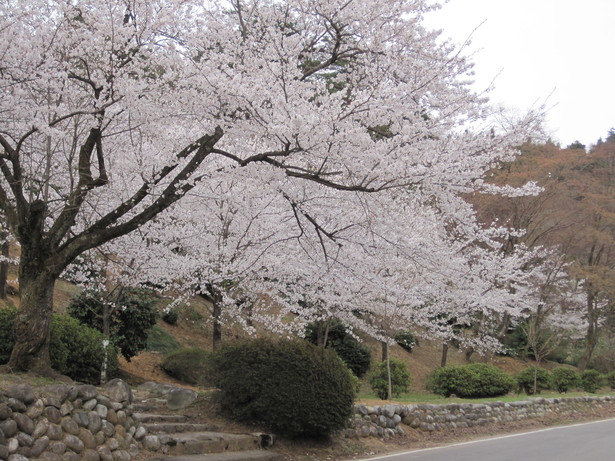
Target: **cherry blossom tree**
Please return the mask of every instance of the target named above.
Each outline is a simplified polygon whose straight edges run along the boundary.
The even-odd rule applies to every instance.
[[[179,227],[164,225],[208,201],[207,191],[219,184],[240,204],[241,198],[276,195],[286,206],[301,237],[310,232],[319,249],[339,248],[342,231],[357,222],[369,224],[372,207],[364,207],[366,193],[392,198],[406,195],[417,209],[441,209],[440,226],[467,227],[468,208],[459,206],[458,194],[487,188],[480,178],[495,162],[515,155],[510,146],[518,144],[535,128],[535,115],[519,121],[513,129],[501,132],[485,99],[470,91],[471,64],[452,43],[438,41],[438,33],[426,30],[420,23],[431,8],[426,1],[376,0],[259,1],[123,0],[31,0],[0,3],[0,172],[0,204],[8,229],[20,245],[19,278],[21,302],[15,328],[17,341],[8,365],[10,369],[48,372],[49,324],[54,283],[74,258],[152,223],[168,242]],[[394,242],[404,228],[392,224],[381,237]],[[246,174],[259,179],[243,190],[233,188]],[[342,210],[333,208],[335,199],[354,205]],[[193,197],[181,211],[186,194]],[[334,259],[331,250],[327,250],[327,264]],[[209,221],[201,222],[206,233]]]

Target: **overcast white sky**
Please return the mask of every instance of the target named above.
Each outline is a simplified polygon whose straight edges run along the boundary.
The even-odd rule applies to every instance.
[[[474,33],[470,50],[478,52],[474,55],[477,91],[486,88],[496,76],[495,89],[490,95],[492,102],[523,109],[546,102],[550,109],[547,116],[547,127],[552,138],[565,146],[577,140],[587,145],[595,143],[600,137],[605,138],[610,128],[615,127],[615,0],[450,0],[440,10],[427,15],[426,24],[429,28],[443,29],[443,36],[450,37],[456,42],[463,42],[477,26],[484,22]]]

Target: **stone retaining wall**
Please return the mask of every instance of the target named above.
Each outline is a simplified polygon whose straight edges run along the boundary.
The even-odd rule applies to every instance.
[[[355,406],[355,413],[349,429],[344,432],[345,437],[360,437],[377,436],[386,438],[405,434],[404,426],[425,432],[444,431],[493,424],[505,424],[511,422],[540,417],[551,414],[560,414],[565,415],[609,405],[615,407],[615,396],[598,397],[552,398],[536,398],[508,403],[498,402],[479,404],[468,403],[440,405],[428,404],[371,406],[361,405]]]
[[[28,385],[14,385],[4,392],[0,392],[0,460],[23,461],[37,459],[49,461],[128,461],[139,453],[139,445],[136,439],[143,436],[132,417],[132,393],[129,386],[121,380],[113,380],[101,390],[91,385],[70,386],[63,384],[50,385],[36,392]]]

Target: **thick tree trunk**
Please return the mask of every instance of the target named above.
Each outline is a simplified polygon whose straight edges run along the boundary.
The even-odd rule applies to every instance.
[[[585,350],[579,362],[578,367],[581,371],[585,370],[588,366],[591,359],[598,340],[598,315],[595,304],[596,302],[595,295],[592,291],[588,291],[587,296],[587,316],[588,324],[586,334],[586,343]]]
[[[14,331],[16,341],[7,367],[13,371],[30,371],[44,376],[55,375],[51,368],[49,350],[50,326],[53,308],[52,301],[55,278],[45,273],[35,276],[20,275],[20,305],[15,322]]]
[[[0,299],[6,299],[7,295],[7,286],[8,270],[9,264],[6,258],[9,258],[10,254],[9,251],[10,247],[8,239],[8,234],[4,232],[0,234],[0,239],[2,239],[2,243],[0,247],[0,251],[2,256],[4,257],[2,261],[0,261]]]

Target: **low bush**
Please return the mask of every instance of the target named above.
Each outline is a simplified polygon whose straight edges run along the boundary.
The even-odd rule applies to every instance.
[[[551,373],[547,370],[539,367],[529,367],[515,376],[520,390],[524,392],[528,395],[538,394],[543,390],[551,389],[552,385]]]
[[[405,392],[409,392],[409,387],[411,383],[411,376],[404,362],[391,358],[389,360],[390,366],[392,396],[398,396]],[[372,389],[380,399],[386,400],[388,397],[388,383],[387,362],[385,361],[376,365],[370,374],[369,379],[369,383]]]
[[[594,393],[602,387],[603,383],[603,377],[599,371],[595,370],[586,370],[581,373],[580,380],[581,388],[586,392]]]
[[[180,381],[188,384],[206,387],[210,387],[214,385],[213,372],[214,374],[214,365],[212,353],[203,349],[194,347],[196,348],[186,348],[175,351],[165,357],[161,366],[166,373]]]
[[[611,389],[615,389],[615,371],[609,372],[611,373],[606,374],[606,381],[609,386]]]
[[[98,331],[82,324],[76,319],[62,315],[53,315],[50,334],[50,352],[52,368],[62,374],[68,376],[74,380],[92,384],[100,383],[100,376],[105,355],[105,349],[103,345],[104,335]],[[118,370],[117,349],[112,343],[107,348],[107,375],[111,376]]]
[[[50,330],[50,349],[51,367],[58,372],[76,381],[94,384],[98,384],[105,355],[105,349],[103,344],[104,336],[99,332],[67,316],[53,315]],[[16,310],[12,308],[2,308],[0,312],[0,364],[8,363],[15,341],[13,330],[16,314]],[[117,349],[112,343],[106,348],[107,358],[107,375],[112,376],[118,370]]]
[[[164,311],[162,315],[162,320],[168,324],[171,325],[177,325],[179,318],[179,314],[177,310],[178,309],[170,309],[165,311]]]
[[[120,349],[123,356],[129,361],[133,357],[146,348],[149,330],[155,325],[158,314],[154,305],[155,301],[148,290],[127,287],[120,290],[118,298],[113,302],[104,299],[100,293],[89,291],[85,291],[72,299],[67,309],[68,314],[83,323],[99,331],[103,331],[103,317],[105,309],[109,309],[110,315],[110,336]]]
[[[506,394],[514,388],[515,384],[515,380],[493,365],[478,363],[465,365],[449,366],[437,369],[432,373],[428,380],[428,388],[434,393],[448,397],[454,394],[459,397],[466,398],[472,398],[493,397]]]
[[[318,436],[327,435],[344,427],[352,413],[355,391],[351,372],[332,350],[319,348],[305,341],[256,339],[227,345],[215,354],[215,374],[221,406],[230,416],[240,421],[260,424],[279,434],[289,436]]]
[[[417,345],[417,341],[415,336],[409,331],[401,331],[395,334],[394,339],[398,345],[408,352],[412,352],[412,349]]]
[[[333,319],[328,330],[326,347],[331,347],[354,374],[360,378],[366,374],[371,365],[371,355],[369,349],[364,345],[358,342],[348,331],[344,324],[337,319]],[[317,332],[316,326],[313,322],[306,327],[305,338],[313,344],[317,344]]]
[[[579,385],[579,374],[575,370],[568,368],[563,367],[559,367],[554,369],[551,373],[552,381],[553,386],[558,392],[563,393],[575,388]]]

